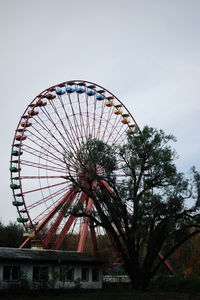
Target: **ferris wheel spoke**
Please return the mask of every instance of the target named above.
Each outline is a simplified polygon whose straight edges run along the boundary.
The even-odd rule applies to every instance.
[[[66,169],[64,168],[60,168],[52,166],[45,165],[40,163],[36,163],[32,161],[29,161],[21,160],[21,165],[32,167],[34,167],[38,169],[38,168],[41,169],[52,171],[66,174]],[[21,179],[21,176],[20,177]]]
[[[51,135],[53,138],[57,143],[63,151],[65,154],[66,150],[66,146],[69,147],[70,147],[70,144],[66,144],[66,139],[65,137],[56,124],[51,117],[46,108],[44,108],[43,111],[46,116],[49,120],[53,126],[61,140],[65,142],[64,143],[60,142],[58,138],[54,137],[56,136],[52,134]]]
[[[125,136],[126,134],[126,128],[122,126],[120,126],[122,127],[118,129],[118,128],[115,129],[117,133],[117,136],[114,137],[112,142],[115,144],[118,142],[116,141],[120,141],[121,144],[121,139],[124,133]]]
[[[62,140],[62,142],[63,140],[66,146],[68,145],[66,144],[67,142],[65,137],[55,122],[50,115],[45,106],[43,109],[43,111],[44,113],[54,127]],[[58,139],[56,139],[56,140],[60,146],[64,149],[65,148],[61,142],[60,143]],[[59,122],[61,122],[61,120],[59,115],[56,110],[55,112],[58,118]],[[50,103],[53,109],[53,107],[54,107],[51,101]]]
[[[51,105],[54,111],[57,116],[60,123],[61,124],[65,134],[68,139],[72,137],[68,135],[68,131],[62,120],[62,119],[59,114],[53,102],[50,102]],[[73,144],[71,143],[69,144],[67,140],[66,139],[66,138],[64,138],[65,144],[69,149],[70,147],[73,148]],[[70,141],[74,143],[75,139],[72,140]],[[61,96],[59,96],[59,97],[61,101]],[[67,118],[69,124],[69,120],[68,119],[70,118]],[[59,134],[63,135],[62,133]]]
[[[51,158],[51,162],[53,160],[60,163],[64,163],[63,162],[62,156],[60,157],[56,155],[51,151],[44,147],[45,146],[40,147],[40,151],[39,148],[39,144],[37,143],[33,144],[36,146],[34,147],[38,146],[38,149],[36,148],[31,147],[24,143],[23,146],[23,151],[25,151],[31,154],[36,155],[35,153],[37,153],[37,157],[41,158],[45,158],[43,159],[46,160],[45,152],[47,156],[48,154],[48,158]],[[47,145],[51,146],[48,144],[47,144]]]
[[[117,144],[120,139],[120,143],[122,143],[126,140],[127,136],[127,131],[126,127],[125,129],[122,127],[118,134],[118,135],[113,141],[113,143]],[[122,135],[123,137],[121,140]],[[122,130],[123,128],[123,132]]]
[[[49,206],[45,206],[45,209],[44,209],[40,212],[41,213],[37,215],[32,221],[36,224],[40,223],[38,224],[40,224],[43,219],[47,216],[50,211],[51,213],[51,210],[55,207],[53,203],[52,202]],[[54,215],[52,215],[51,218],[52,220],[54,217]],[[55,213],[56,215],[56,212]]]
[[[37,133],[38,134],[31,132],[33,131],[29,131],[32,135],[40,141],[45,144],[48,144],[49,145],[46,140],[47,137],[42,134],[42,133],[32,126],[32,128],[34,128]],[[54,137],[56,136],[51,133],[51,135],[50,135],[57,143],[61,148],[61,149],[65,150],[65,148],[61,142],[60,142],[58,138]],[[57,147],[56,148],[54,144],[53,146],[50,142],[50,144],[57,152],[61,153],[63,153],[59,151]],[[62,135],[58,129],[57,129],[59,134],[63,140],[63,138]],[[55,123],[54,126],[56,127]],[[43,139],[40,138],[42,137]]]
[[[66,169],[66,160],[67,151],[64,156],[64,153],[62,158],[58,158],[60,157],[54,155],[52,152],[48,151],[46,152],[48,153],[46,157],[45,154],[45,153],[31,147],[26,147],[24,150],[24,152],[30,153],[30,154],[35,156],[39,158],[40,160],[45,161],[51,164],[59,167],[63,169],[65,165],[65,171]],[[76,165],[76,160],[75,155],[72,155],[72,153],[70,153],[70,164],[72,164]],[[29,149],[33,151],[31,151],[30,151],[26,150]],[[58,163],[60,163],[61,161],[62,165]],[[36,152],[37,153],[33,153],[34,150],[34,152]],[[48,156],[48,160],[47,158]],[[50,159],[52,160],[49,160]]]
[[[31,193],[43,190],[48,189],[52,187],[55,187],[61,185],[66,184],[66,181],[59,183],[50,185],[43,187],[31,190],[30,190],[23,192],[23,195],[30,193]]]
[[[50,156],[48,151],[48,155],[49,156],[45,156],[43,152],[41,155],[41,151],[38,150],[31,147],[27,147],[24,145],[23,153],[24,152],[28,153],[32,156],[39,158],[39,160],[41,160],[49,163],[61,168],[65,168],[63,167],[63,163],[64,161],[60,158],[54,156],[53,157],[52,152]],[[61,162],[62,164],[62,165],[60,164]],[[47,158],[48,157],[48,160]]]
[[[27,205],[27,210],[30,210],[43,204],[50,200],[54,199],[55,198],[61,194],[63,195],[63,193],[66,193],[69,189],[68,185],[67,187],[65,187],[55,192],[54,192],[47,196],[42,198],[42,199],[39,200],[34,202],[34,203]],[[59,198],[58,202],[60,200]]]
[[[76,131],[76,135],[75,136],[77,140],[79,147],[77,147],[78,150],[81,145],[79,140],[79,136],[82,137],[82,133],[78,122],[76,117],[76,113],[72,104],[72,100],[70,95],[69,93],[68,97],[70,105],[71,110],[73,117],[74,126]],[[79,134],[78,132],[79,129]]]
[[[96,135],[98,140],[99,138],[100,140],[101,128],[102,123],[104,108],[105,110],[105,106],[102,100],[101,110],[100,117],[100,119],[99,124]]]
[[[110,133],[108,137],[107,138],[106,143],[109,143],[112,138],[112,143],[115,144],[118,140],[119,144],[122,144],[122,140],[121,138],[123,135],[124,133],[124,139],[128,138],[127,137],[127,133],[126,135],[127,128],[123,125],[120,124],[121,122],[120,118],[117,118],[110,131]],[[116,135],[112,135],[111,133],[112,131],[116,132]],[[122,126],[119,126],[120,125]]]
[[[102,134],[102,135],[101,139],[104,140],[105,138],[106,133],[108,129],[108,126],[111,121],[111,120],[113,113],[114,109],[112,108],[113,109],[109,109],[108,117],[107,118],[106,125]]]
[[[56,240],[55,244],[53,248],[55,250],[59,249],[66,235],[73,223],[77,218],[76,216],[72,215],[70,215],[62,230],[59,235],[57,239]],[[86,200],[88,196],[84,193],[82,193],[79,200],[77,204],[77,206],[84,203]]]
[[[47,142],[45,137],[42,137],[45,139],[40,139],[42,138],[38,136],[34,133],[30,131],[31,136],[28,136],[27,139],[32,142],[32,143],[36,145],[42,150],[47,153],[48,153],[54,156],[59,159],[60,158],[53,153],[53,155],[52,153],[49,149],[49,147],[52,147],[55,151],[61,155],[63,155],[61,151],[55,147],[52,146],[52,144],[50,144]],[[45,148],[45,144],[48,147],[48,148]],[[37,143],[36,141],[33,137],[37,139]],[[38,143],[41,142],[42,144],[42,146],[41,148],[41,144]]]
[[[78,94],[77,96],[78,100],[79,114],[81,128],[82,134],[82,141],[84,136],[85,137],[88,138],[87,132],[84,124],[83,115],[81,108],[80,99],[79,100],[80,96]]]
[[[118,115],[115,119],[115,120],[110,129],[110,133],[109,134],[107,138],[106,136],[106,140],[105,143],[109,143],[111,137],[112,138],[113,137],[113,133],[117,131],[115,131],[116,129],[118,124],[120,124],[120,119]]]
[[[95,120],[97,108],[97,102],[95,98],[95,96],[93,96],[94,108],[93,112],[92,125],[92,137],[95,137],[95,131],[96,125]]]
[[[87,132],[86,136],[87,138],[91,136],[90,127],[90,121],[89,112],[88,99],[88,95],[86,95],[86,128]]]
[[[71,137],[69,139],[71,142],[71,146],[75,152],[78,148],[77,141],[78,133],[77,129],[78,125],[76,121],[76,119],[74,111],[72,111],[73,120],[74,126],[72,123],[64,105],[62,98],[60,98],[61,104],[67,121],[69,125],[69,131],[67,131],[66,135]],[[70,100],[71,101],[70,97],[68,94],[69,102]],[[71,102],[70,101],[70,106],[71,106]],[[75,149],[74,147],[75,144]],[[75,131],[74,129],[75,127]]]
[[[49,131],[49,129],[46,124],[46,123],[42,121],[42,120],[38,115],[38,119],[41,121],[39,122],[38,123],[43,130],[47,132],[53,139],[54,140],[58,143],[59,147],[60,145],[60,144],[58,140],[55,135],[55,133],[54,135],[50,129]],[[57,151],[58,151],[57,147],[54,146],[56,145],[51,144],[53,148]],[[71,139],[69,139],[69,143],[68,146],[72,145],[71,144]],[[69,137],[70,135],[68,134],[67,136]],[[72,147],[73,149],[73,146]]]
[[[64,177],[62,176],[23,176],[19,177],[23,180],[26,179],[60,179]]]

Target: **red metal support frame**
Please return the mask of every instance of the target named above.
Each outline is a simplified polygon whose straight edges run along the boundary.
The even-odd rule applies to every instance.
[[[45,247],[47,247],[56,231],[59,225],[63,219],[64,218],[64,214],[63,214],[62,210],[60,210],[58,215],[53,225],[52,226],[46,234],[46,236],[44,240],[43,241],[43,245],[44,243]],[[75,194],[73,191],[72,193],[69,197],[66,202],[67,205],[69,205],[73,202]]]
[[[57,204],[49,213],[39,225],[36,229],[35,232],[36,237],[38,234],[44,227],[53,216],[58,210],[66,201],[70,195],[72,193],[76,193],[72,190],[71,190],[67,192],[61,199]],[[28,244],[31,239],[30,237],[28,238],[21,244],[19,248],[23,248]]]
[[[98,245],[97,240],[96,233],[94,227],[94,223],[91,219],[90,222],[90,227],[91,237],[93,248],[93,253],[95,257],[99,257]]]
[[[78,217],[71,215],[68,219],[62,230],[59,235],[57,239],[56,240],[55,244],[52,249],[54,250],[58,250],[60,247],[64,239],[72,224],[75,220]],[[80,204],[84,203],[86,200],[88,196],[84,193],[82,193],[79,201],[77,204],[77,206]]]
[[[171,274],[175,274],[175,272],[171,265],[170,264],[167,260],[164,260],[163,262],[168,269],[171,273]],[[159,251],[158,255],[160,259],[163,259],[164,257]]]
[[[84,223],[82,225],[81,234],[80,232],[80,237],[77,249],[77,252],[82,252],[80,253],[84,252],[85,248],[86,240],[88,231],[89,221],[89,217],[85,217],[84,219]],[[86,209],[86,213],[89,214],[91,214],[91,212],[93,204],[93,200],[90,198],[89,197]]]

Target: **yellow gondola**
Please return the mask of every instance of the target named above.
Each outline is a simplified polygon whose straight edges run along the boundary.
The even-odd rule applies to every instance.
[[[110,107],[114,106],[114,103],[112,101],[108,101],[104,104],[108,107]]]
[[[32,238],[35,237],[35,232],[31,232],[31,233],[26,232],[24,233],[23,234],[24,237],[28,237]]]
[[[122,107],[122,104],[115,104],[115,106],[114,104],[115,108],[119,108]]]
[[[136,125],[134,124],[129,124],[129,128],[132,129],[136,127]]]
[[[127,118],[124,118],[120,121],[124,124],[129,124],[130,122],[131,121]]]
[[[127,132],[127,133],[132,135],[135,134],[135,130],[129,129]]]
[[[122,114],[122,111],[120,109],[116,109],[115,111],[114,109],[114,114],[118,115]]]

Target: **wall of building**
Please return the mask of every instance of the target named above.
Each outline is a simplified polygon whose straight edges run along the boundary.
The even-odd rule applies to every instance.
[[[9,288],[13,288],[17,286],[21,286],[25,288],[35,289],[42,288],[75,288],[94,289],[98,289],[102,288],[102,270],[98,266],[92,265],[83,265],[85,266],[79,265],[74,266],[72,265],[57,265],[39,264],[23,263],[19,264],[15,263],[6,263],[4,264],[0,264],[0,289]],[[70,268],[74,269],[73,275],[73,279],[66,279],[60,277],[60,270],[61,266],[64,272],[69,270]],[[10,280],[3,280],[3,270],[4,266],[9,267],[6,269],[11,271],[10,276]],[[42,270],[44,271],[48,266],[48,281],[39,279],[40,275],[42,274]],[[40,270],[41,274],[36,274],[38,277],[38,280],[33,280],[33,268],[34,266],[36,271]],[[20,266],[20,279],[16,280],[16,268],[12,269],[12,268],[13,267]],[[84,281],[82,278],[82,268],[88,269],[88,275],[87,277],[87,272],[83,272],[86,277]],[[94,278],[97,268],[99,269],[99,274],[98,278]],[[13,272],[14,280],[12,277],[12,270],[15,272]],[[93,272],[93,278],[91,277]]]

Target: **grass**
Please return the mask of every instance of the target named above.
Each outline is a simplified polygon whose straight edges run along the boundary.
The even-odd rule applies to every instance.
[[[136,292],[130,289],[124,288],[123,289],[117,288],[106,288],[101,290],[95,291],[82,290],[70,291],[71,290],[65,291],[52,291],[32,292],[28,291],[26,294],[21,292],[16,293],[16,292],[0,294],[0,298],[6,300],[66,300],[124,300],[132,300],[130,299],[139,300],[200,300],[200,293],[194,293],[190,292],[186,293],[174,292],[170,291],[166,292],[159,291],[155,292],[156,291],[142,292]]]
[[[32,290],[34,291],[26,290],[22,290],[22,288],[13,289],[9,291],[0,291],[0,299],[7,300],[133,300],[200,300],[200,276],[191,277],[167,276],[163,275],[158,277],[151,285],[149,291],[143,292],[135,291],[131,289],[129,284],[125,283],[114,283],[116,284],[107,283],[102,290],[50,290]]]

